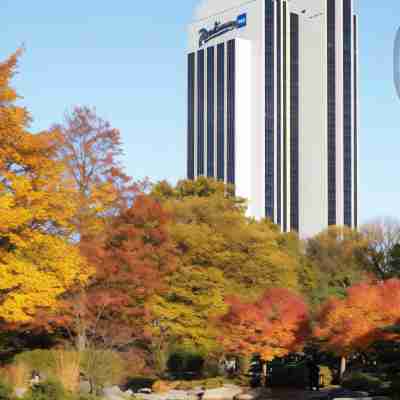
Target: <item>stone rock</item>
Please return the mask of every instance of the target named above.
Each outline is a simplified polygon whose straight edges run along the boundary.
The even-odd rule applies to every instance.
[[[233,385],[225,385],[225,386],[215,389],[206,390],[203,397],[203,400],[231,400],[243,392],[243,389],[237,386]]]
[[[83,394],[89,394],[90,392],[90,383],[87,381],[81,381],[79,385],[79,392]]]
[[[250,390],[244,393],[241,393],[234,397],[234,400],[255,400],[263,398],[263,399],[270,395],[271,394],[271,390],[267,388],[258,388]]]
[[[124,392],[117,386],[113,386],[111,387],[107,387],[103,389],[103,395],[104,399],[109,400],[124,400],[129,399],[132,395],[132,391]]]
[[[141,388],[143,389],[139,389],[137,393],[142,394],[150,394],[152,393],[152,389],[150,388]]]

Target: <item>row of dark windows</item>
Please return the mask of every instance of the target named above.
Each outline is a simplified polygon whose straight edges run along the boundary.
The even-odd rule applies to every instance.
[[[227,80],[228,84],[227,93],[227,182],[231,184],[235,184],[235,72],[235,60],[236,56],[235,51],[235,41],[231,39],[228,43],[227,74],[228,72]]]
[[[275,91],[274,87],[275,83],[275,33],[274,10],[274,0],[266,0],[265,7],[265,108],[266,106],[265,115],[265,213],[266,217],[274,222],[274,214],[275,184],[274,180],[275,172],[275,143],[274,133],[275,96]]]
[[[344,98],[344,111],[343,131],[344,172],[344,224],[351,227],[353,225],[352,220],[353,192],[352,188],[353,174],[352,160],[353,158],[352,148],[353,144],[352,123],[352,114],[353,110],[352,106],[353,102],[352,91],[352,32],[353,28],[352,17],[352,7],[351,0],[343,0],[343,39],[344,51],[343,58],[344,78],[343,82]]]
[[[225,45],[226,44],[222,43],[217,46],[217,179],[224,181],[225,177],[225,133],[224,135],[225,127]]]
[[[214,72],[214,47],[209,47],[207,50],[207,177],[214,177],[214,89],[215,85]]]
[[[188,115],[187,138],[187,175],[188,179],[194,179],[195,173],[194,169],[195,149],[195,142],[194,138],[195,126],[195,53],[188,54]]]
[[[281,213],[282,209],[281,202],[282,198],[281,194],[282,184],[282,173],[281,169],[282,165],[282,130],[281,115],[282,111],[281,106],[282,94],[281,90],[282,68],[281,56],[282,46],[282,35],[281,31],[282,25],[282,19],[281,0],[277,0],[276,4],[277,6],[277,56],[277,103],[277,133],[276,137],[277,143],[277,210],[277,216],[276,221],[278,225],[281,225]]]
[[[223,42],[215,48],[210,46],[207,50],[207,65],[205,65],[205,50],[197,51],[197,75],[196,71],[196,53],[188,54],[188,116],[187,139],[187,175],[189,179],[193,179],[197,176],[206,175],[213,178],[216,171],[217,179],[225,181],[225,144],[227,148],[227,182],[234,184],[235,180],[235,57],[235,41],[231,40],[226,46]],[[207,159],[206,171],[204,171],[205,153],[205,135],[207,135]],[[197,147],[195,143],[195,115],[197,115]],[[225,143],[225,116],[227,112],[227,143]],[[227,69],[228,77],[225,76],[225,54],[227,50]],[[216,144],[217,162],[216,167],[214,158],[215,150],[215,133],[216,135]],[[216,118],[216,134],[215,131],[215,93],[217,105]],[[195,168],[195,154],[197,158],[197,172]],[[227,106],[225,102],[226,98],[225,89],[227,89]],[[207,126],[205,127],[205,116],[207,116]],[[205,84],[207,88],[207,95],[205,95]],[[226,77],[229,84],[226,88]],[[214,66],[217,65],[216,76]],[[207,81],[205,74],[207,68]],[[197,93],[195,90],[197,81]]]
[[[336,225],[336,218],[337,202],[336,198],[337,194],[337,178],[336,145],[336,62],[336,0],[327,0],[328,14],[327,18],[328,28],[327,40],[328,74],[328,144],[328,218],[328,225]]]
[[[291,73],[291,103],[290,108],[291,118],[291,144],[290,155],[291,181],[290,185],[291,189],[290,213],[291,217],[291,229],[295,231],[299,231],[299,16],[292,13],[290,17],[291,35],[290,55],[291,59],[290,63]]]
[[[205,100],[204,96],[205,72],[204,61],[205,59],[204,54],[204,50],[200,50],[197,57],[198,61],[197,66],[197,175],[200,176],[204,175],[204,149],[205,137],[204,132]]]
[[[354,224],[357,229],[358,225],[358,79],[357,81],[358,73],[358,66],[357,62],[358,58],[358,53],[357,42],[358,38],[357,31],[357,17],[353,15],[353,35],[354,67],[354,100],[353,104],[354,108]]]
[[[288,196],[287,189],[287,137],[288,133],[287,118],[287,67],[286,63],[287,61],[287,54],[286,50],[287,44],[287,4],[285,1],[283,4],[283,71],[283,135],[283,229],[285,232],[288,230],[287,211],[287,200]]]

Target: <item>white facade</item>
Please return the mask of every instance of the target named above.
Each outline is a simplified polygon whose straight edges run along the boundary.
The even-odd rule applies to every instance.
[[[358,128],[356,21],[351,0],[201,0],[196,9],[193,23],[189,26],[188,117],[188,177],[194,179],[200,175],[211,176],[235,185],[237,195],[248,199],[248,214],[258,218],[269,217],[285,231],[296,230],[304,237],[316,234],[330,225],[342,225],[357,226],[358,212]]]

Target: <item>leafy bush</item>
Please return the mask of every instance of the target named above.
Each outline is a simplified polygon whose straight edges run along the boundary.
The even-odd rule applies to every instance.
[[[300,362],[295,364],[272,364],[271,370],[268,383],[272,386],[282,386],[300,388],[306,388],[309,384],[309,369],[306,362]],[[329,386],[333,380],[333,374],[331,370],[328,366],[321,365],[319,366],[321,379],[324,386]]]
[[[400,398],[400,375],[395,377],[394,376],[392,383],[391,381],[391,385],[390,389],[392,393]]]
[[[0,381],[0,400],[10,400],[13,396],[13,391],[10,385],[2,381]]]
[[[29,371],[30,376],[34,371],[39,372],[42,374],[49,375],[55,370],[55,360],[54,356],[50,350],[45,350],[39,349],[37,350],[29,351],[21,353],[15,356],[13,364],[16,365],[25,365]]]
[[[34,385],[33,385],[27,394],[24,398],[26,400],[63,400],[67,397],[63,387],[61,383],[53,379],[49,379],[45,381]]]
[[[86,379],[89,381],[93,393],[99,392],[106,384],[121,384],[126,377],[125,374],[125,362],[118,353],[110,350],[94,350],[90,349],[83,352],[81,359],[81,371]]]
[[[272,365],[269,375],[268,380],[268,384],[271,386],[281,386],[301,388],[307,387],[309,379],[309,374],[307,366],[305,362],[304,362],[293,365],[287,365],[283,364],[279,365]]]
[[[202,375],[203,370],[205,361],[203,356],[195,351],[184,349],[177,349],[172,352],[167,362],[168,371],[172,376],[176,378],[183,379],[193,377],[198,377]]]
[[[141,389],[148,388],[152,388],[152,387],[156,380],[151,378],[143,377],[130,377],[126,382],[124,386],[125,390],[131,389],[133,392],[137,392]]]
[[[333,374],[331,370],[328,366],[325,366],[321,365],[320,368],[320,375],[322,379],[322,385],[325,387],[330,386],[333,381]]]
[[[344,388],[356,391],[365,391],[374,393],[380,390],[382,383],[380,379],[372,375],[366,373],[358,372],[353,372],[343,378],[342,385]]]

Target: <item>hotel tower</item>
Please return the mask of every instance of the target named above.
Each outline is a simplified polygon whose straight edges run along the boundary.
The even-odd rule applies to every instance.
[[[358,227],[358,48],[357,17],[354,12],[353,0],[200,0],[189,28],[188,83],[187,175],[190,180],[206,175],[235,185],[237,195],[248,199],[248,214],[256,218],[266,217],[280,226],[283,231],[297,231],[303,238],[313,235],[332,225]]]

